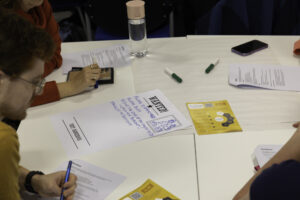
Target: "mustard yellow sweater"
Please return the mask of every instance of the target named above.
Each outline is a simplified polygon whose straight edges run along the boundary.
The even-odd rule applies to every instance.
[[[19,152],[19,143],[17,134],[15,130],[11,127],[0,121],[0,200],[20,200],[19,189],[19,163],[20,159]]]

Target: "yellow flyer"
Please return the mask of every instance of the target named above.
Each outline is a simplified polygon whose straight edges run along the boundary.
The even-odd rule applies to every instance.
[[[180,199],[176,197],[160,186],[151,180],[149,178],[145,183],[136,189],[120,199],[121,200],[180,200]]]
[[[191,103],[187,103],[187,107],[191,116],[193,122],[198,135],[209,134],[224,133],[229,132],[242,131],[242,130],[236,118],[233,113],[229,104],[227,100],[222,100],[224,101],[203,102]]]

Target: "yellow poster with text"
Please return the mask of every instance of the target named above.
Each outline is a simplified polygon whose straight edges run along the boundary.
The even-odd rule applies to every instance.
[[[223,133],[230,132],[242,131],[242,130],[236,118],[233,113],[229,104],[227,100],[223,100],[221,101],[203,102],[191,103],[187,103],[187,107],[193,122],[198,135],[209,134]]]
[[[136,189],[120,199],[121,200],[178,200],[180,199],[176,197],[160,186],[151,180],[149,178],[145,183]]]

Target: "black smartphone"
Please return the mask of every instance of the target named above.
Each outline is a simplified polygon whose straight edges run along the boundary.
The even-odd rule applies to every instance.
[[[254,40],[247,42],[240,45],[236,46],[231,49],[231,51],[240,55],[245,56],[252,54],[263,49],[268,48],[268,44],[265,43],[258,40]]]
[[[114,82],[114,68],[101,68],[101,73],[100,71],[101,77],[97,82],[99,84],[113,84]],[[70,70],[67,76],[67,81],[73,77],[76,72],[76,71],[80,71],[84,68],[80,67],[72,67],[72,68],[71,72]]]

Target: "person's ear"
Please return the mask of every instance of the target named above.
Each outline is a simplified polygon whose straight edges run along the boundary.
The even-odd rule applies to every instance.
[[[0,85],[2,83],[6,74],[1,70],[0,71]]]
[[[5,74],[1,69],[0,72],[0,78],[2,78]]]

